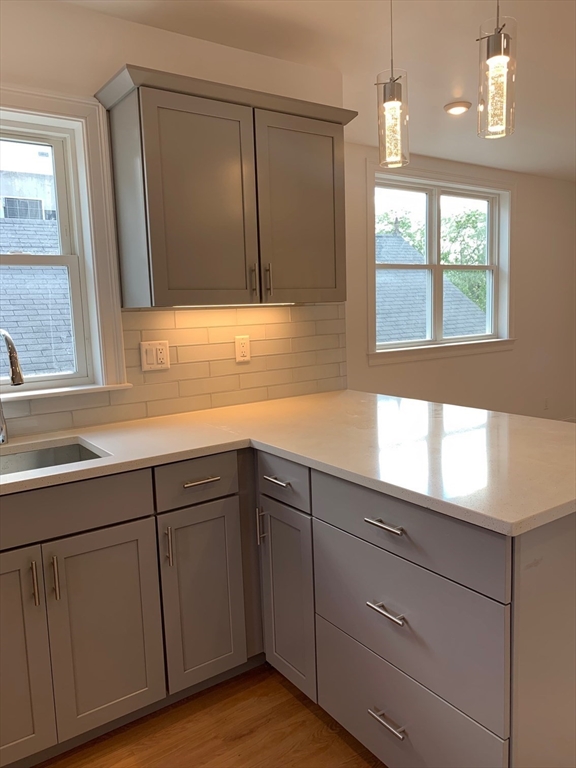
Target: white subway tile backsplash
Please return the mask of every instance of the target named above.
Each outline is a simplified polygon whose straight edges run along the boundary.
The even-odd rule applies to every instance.
[[[170,346],[179,346],[208,343],[208,328],[194,328],[192,329],[181,329],[169,330],[165,329],[155,330],[142,330],[142,341],[154,341],[163,340],[168,341]]]
[[[118,405],[96,408],[91,408],[81,409],[73,411],[71,415],[74,427],[85,427],[112,422],[118,422],[143,418],[146,418],[146,403],[142,402],[128,404]]]
[[[251,340],[266,339],[266,326],[262,325],[250,325],[246,326],[236,325],[228,327],[216,327],[208,329],[209,339],[210,343],[234,342],[235,336],[242,335],[249,335]]]
[[[299,306],[271,306],[212,309],[123,311],[125,354],[128,382],[133,385],[131,389],[4,403],[11,435],[21,435],[142,418],[340,389],[346,388],[345,305],[323,304]],[[145,372],[141,370],[139,342],[150,340],[168,340],[171,366],[168,370]],[[234,340],[236,335],[250,335],[252,359],[247,363],[236,363]]]
[[[201,394],[228,391],[234,391],[240,389],[240,377],[237,375],[214,377],[179,382],[179,395],[182,397]]]
[[[213,407],[220,407],[254,402],[266,400],[268,390],[265,388],[259,388],[239,390],[234,392],[225,392],[212,394],[211,401]]]
[[[141,311],[125,311],[122,317],[123,327],[125,331],[134,330],[140,331],[150,329],[154,330],[163,329],[171,329],[175,328],[175,313],[169,310]]]
[[[147,406],[147,414],[149,417],[160,416],[197,410],[207,409],[211,407],[211,398],[209,394],[203,394],[203,395],[187,397],[180,397],[176,399],[164,400],[149,402]]]

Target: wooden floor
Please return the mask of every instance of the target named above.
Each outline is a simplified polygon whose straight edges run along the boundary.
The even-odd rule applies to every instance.
[[[41,768],[371,768],[385,768],[380,762],[349,735],[329,716],[270,667],[265,666],[244,674],[95,740],[64,755],[44,763]]]

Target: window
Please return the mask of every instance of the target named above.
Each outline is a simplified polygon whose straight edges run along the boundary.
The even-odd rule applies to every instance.
[[[36,128],[35,134],[3,131],[0,135],[0,194],[3,200],[3,214],[0,218],[0,326],[11,334],[17,347],[24,378],[28,383],[55,380],[89,379],[89,363],[81,287],[82,253],[77,244],[75,214],[69,195],[72,179],[68,178],[72,157],[65,137],[39,133]],[[7,356],[0,352],[0,378],[7,380],[9,373]],[[44,210],[53,211],[54,217],[44,218]]]
[[[507,270],[501,267],[507,256],[507,226],[501,226],[502,217],[509,210],[508,192],[501,190],[487,190],[457,183],[438,184],[429,180],[413,180],[377,173],[373,196],[374,208],[370,213],[374,234],[372,301],[372,353],[422,347],[434,348],[507,338]]]
[[[51,394],[127,386],[125,377],[113,213],[106,111],[99,105],[79,99],[2,89],[0,116],[0,325],[14,337],[26,383],[14,389],[9,386],[7,355],[0,350],[0,390],[13,398],[43,396],[51,389]]]

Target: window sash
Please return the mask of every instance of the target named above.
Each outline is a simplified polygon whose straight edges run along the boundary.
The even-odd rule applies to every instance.
[[[499,195],[466,188],[462,185],[453,186],[399,179],[381,181],[377,176],[374,187],[427,193],[426,227],[426,262],[422,264],[377,263],[374,258],[375,271],[386,269],[424,270],[430,273],[431,284],[426,309],[427,339],[421,340],[377,343],[375,330],[377,306],[375,292],[375,279],[372,285],[374,292],[373,306],[374,310],[371,320],[374,343],[373,347],[376,351],[425,346],[443,346],[465,342],[482,341],[498,338],[499,275],[498,262],[499,224]],[[487,227],[488,235],[486,263],[477,265],[441,264],[441,209],[440,200],[443,195],[488,201],[488,216]],[[488,281],[486,319],[487,333],[444,337],[444,313],[443,304],[444,274],[445,270],[454,271],[486,271]],[[375,214],[372,218],[372,238],[375,238],[374,228]]]
[[[80,234],[80,213],[73,208],[73,191],[77,170],[69,138],[64,135],[51,135],[48,124],[46,134],[36,126],[29,128],[25,124],[16,128],[6,121],[7,127],[0,132],[0,138],[22,142],[37,143],[52,147],[54,164],[54,182],[61,253],[56,255],[20,253],[0,253],[0,266],[64,266],[68,268],[71,306],[71,315],[76,363],[76,371],[69,373],[59,373],[32,375],[24,373],[25,383],[17,389],[21,392],[40,389],[51,389],[61,386],[75,386],[92,384],[94,379],[90,348],[88,313],[85,291],[85,267]],[[0,377],[0,393],[12,392],[8,377]]]

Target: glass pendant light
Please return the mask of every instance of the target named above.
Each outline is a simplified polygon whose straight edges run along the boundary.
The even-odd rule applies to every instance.
[[[480,69],[478,115],[478,135],[483,138],[492,139],[506,137],[514,132],[515,124],[516,39],[516,20],[511,17],[500,17],[500,0],[497,0],[497,17],[484,22],[480,29]]]
[[[391,65],[390,70],[386,70],[378,74],[377,79],[379,148],[379,165],[386,168],[395,168],[407,165],[409,161],[407,81],[407,74],[404,70],[394,69],[393,46],[393,17],[392,0],[390,0],[390,25]]]

